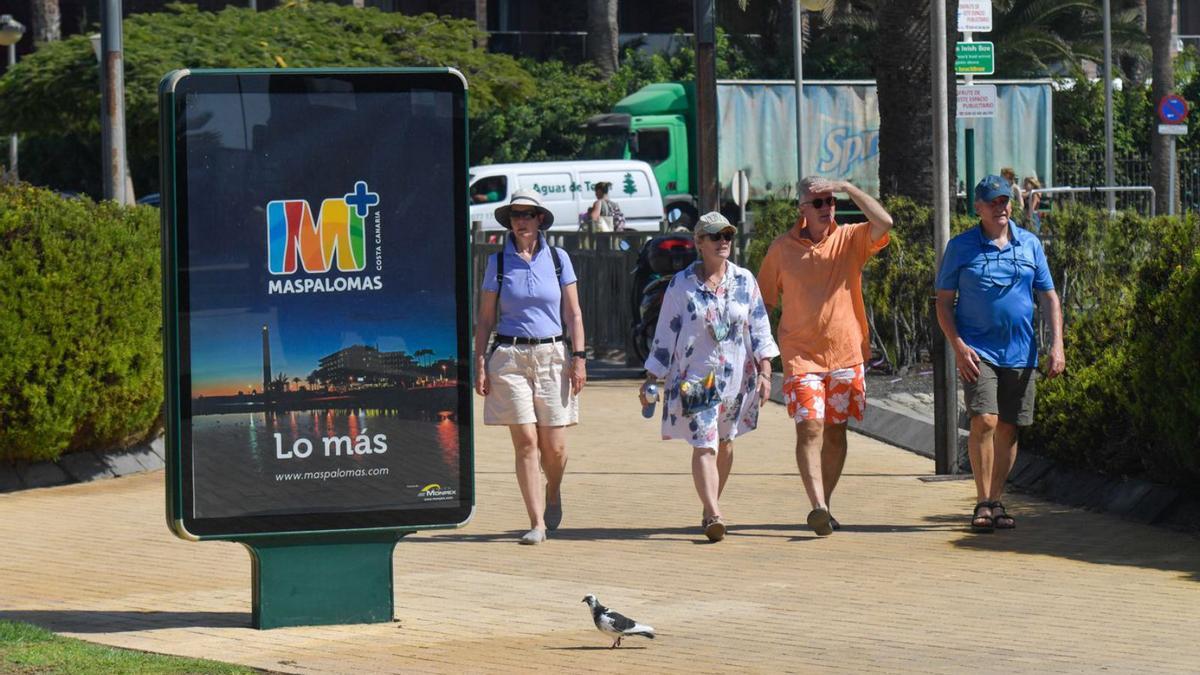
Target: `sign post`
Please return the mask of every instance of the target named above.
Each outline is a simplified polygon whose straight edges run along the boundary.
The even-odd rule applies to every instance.
[[[744,228],[746,220],[746,206],[749,200],[750,189],[748,177],[745,171],[741,170],[737,170],[734,174],[731,185],[731,195],[734,201],[739,207],[739,226]]]
[[[168,526],[181,539],[238,541],[250,550],[255,628],[390,621],[394,612],[392,552],[398,539],[414,530],[461,526],[473,514],[474,494],[470,370],[471,262],[467,218],[466,81],[453,69],[173,71],[160,84]]]
[[[1189,105],[1183,97],[1176,93],[1170,93],[1163,97],[1156,106],[1159,119],[1158,133],[1162,135],[1170,135],[1170,140],[1168,154],[1169,172],[1168,193],[1168,215],[1175,215],[1177,195],[1177,170],[1176,137],[1180,135],[1186,135],[1188,131],[1186,122],[1189,111]]]

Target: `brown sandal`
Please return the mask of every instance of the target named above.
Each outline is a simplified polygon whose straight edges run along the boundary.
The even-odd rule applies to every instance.
[[[981,514],[982,509],[990,509],[993,503],[984,501],[976,504],[971,521],[971,527],[973,531],[984,533],[992,532],[995,527],[995,521],[992,515],[988,514]]]
[[[995,529],[1015,529],[1015,519],[1007,513],[1006,509],[1003,503],[999,501],[994,501],[990,503]]]

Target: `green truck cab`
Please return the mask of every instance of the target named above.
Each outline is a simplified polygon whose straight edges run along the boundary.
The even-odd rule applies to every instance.
[[[590,133],[619,136],[625,139],[614,157],[646,161],[652,168],[661,193],[669,224],[689,227],[697,217],[695,189],[696,157],[689,149],[695,147],[695,89],[692,83],[667,82],[650,84],[622,99],[614,105],[613,112],[594,116],[588,119],[587,128]]]

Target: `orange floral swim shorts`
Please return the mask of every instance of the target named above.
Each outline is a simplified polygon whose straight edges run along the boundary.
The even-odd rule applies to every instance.
[[[797,423],[810,420],[823,420],[830,425],[847,423],[850,417],[861,421],[866,406],[864,369],[862,363],[851,367],[826,372],[808,373],[790,376],[783,382],[783,394],[789,416]]]

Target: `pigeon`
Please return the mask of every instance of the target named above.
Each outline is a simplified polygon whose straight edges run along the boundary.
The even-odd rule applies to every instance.
[[[588,603],[591,609],[594,623],[597,629],[607,635],[616,637],[610,648],[615,648],[620,646],[623,636],[638,635],[652,639],[656,638],[654,628],[639,623],[603,606],[594,595],[588,594],[580,601]]]

